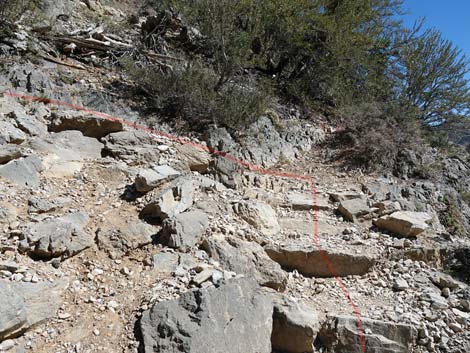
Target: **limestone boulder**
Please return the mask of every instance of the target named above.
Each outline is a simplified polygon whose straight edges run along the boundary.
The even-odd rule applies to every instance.
[[[280,225],[279,225],[276,213],[272,207],[265,203],[261,201],[250,200],[248,201],[244,201],[239,203],[234,206],[235,211],[241,218],[254,227],[259,230],[262,234],[267,236],[277,234],[280,230]]]
[[[179,177],[154,194],[147,195],[146,199],[148,203],[141,212],[141,216],[145,218],[161,220],[173,217],[187,210],[192,206],[194,199],[194,184],[192,180],[184,177]]]
[[[198,146],[195,146],[191,144],[182,144],[176,146],[176,150],[180,158],[187,167],[192,171],[196,171],[202,173],[204,173],[208,171],[212,158],[209,153]]]
[[[23,282],[12,282],[0,280],[0,341],[17,336],[40,323],[55,316],[62,303],[62,296],[68,284],[68,280],[65,277],[52,283],[50,282],[29,283]]]
[[[161,183],[166,180],[177,177],[180,173],[174,169],[169,166],[165,165],[160,165],[153,169],[143,169],[139,170],[138,174],[135,179],[135,184],[137,192],[143,193],[148,192],[155,188]]]
[[[314,348],[314,342],[321,327],[321,322],[319,313],[303,304],[284,297],[275,301],[273,313],[273,329],[271,337],[272,346],[274,350],[287,353],[312,353],[316,351]]]
[[[85,232],[83,228],[88,224],[88,215],[79,212],[60,217],[48,219],[40,222],[27,224],[23,232],[24,239],[21,240],[19,250],[32,256],[47,259],[58,257],[64,259],[75,255],[85,249],[93,245],[93,237]]]
[[[23,143],[26,139],[26,135],[9,121],[6,121],[0,120],[0,145],[3,144],[19,144]]]
[[[43,121],[39,120],[36,116],[28,115],[18,110],[10,112],[6,116],[12,121],[13,121],[15,126],[19,129],[25,133],[30,136],[43,136],[47,134],[47,125]]]
[[[352,199],[341,201],[338,208],[338,212],[347,220],[352,222],[356,222],[360,218],[370,213],[370,208],[367,203],[367,200],[359,198]]]
[[[40,174],[43,169],[43,164],[41,160],[37,155],[31,155],[26,157],[13,160],[4,165],[0,166],[0,176],[5,178],[21,186],[32,188],[37,188],[40,184]]]
[[[269,287],[281,291],[285,289],[287,278],[286,274],[281,268],[279,264],[269,258],[262,247],[257,243],[245,241],[231,237],[225,237],[221,235],[213,235],[204,240],[202,247],[212,258],[220,263],[225,269],[256,279],[260,285]]]
[[[195,210],[195,211],[184,212],[173,217],[165,219],[162,225],[162,230],[160,240],[161,243],[167,246],[185,251],[197,244],[200,241],[208,226],[209,222],[208,216],[202,211]]]
[[[143,222],[132,222],[122,227],[106,229],[107,230],[98,230],[96,237],[96,242],[100,250],[105,251],[113,259],[122,257],[127,254],[132,250],[139,248],[152,243],[153,239],[157,232],[157,229],[153,226]]]
[[[322,194],[317,194],[314,202],[313,194],[311,192],[307,193],[294,192],[290,192],[287,197],[288,197],[287,207],[288,206],[295,210],[311,210],[315,209],[324,210],[330,210],[331,206],[328,201],[328,198]]]
[[[273,306],[271,298],[251,279],[235,279],[216,287],[202,288],[184,293],[177,299],[158,303],[143,314],[140,324],[143,339],[144,353],[151,353],[158,352],[163,353],[181,352],[192,353],[271,353],[271,334],[273,322],[272,316]]]
[[[0,145],[0,165],[3,164],[7,163],[12,160],[17,159],[23,156],[23,154],[21,148],[16,145],[6,144],[4,145]]]
[[[409,325],[362,318],[361,323],[362,331],[358,331],[357,318],[352,316],[335,316],[328,319],[319,332],[319,338],[321,342],[328,350],[328,352],[337,353],[347,352],[354,353],[361,353],[363,352],[361,335],[363,337],[366,351],[372,353],[407,353],[412,351],[412,346],[416,339],[417,331],[413,326]]]
[[[428,229],[432,220],[432,216],[425,212],[399,211],[382,217],[375,221],[374,223],[378,228],[386,230],[398,235],[406,237],[413,237],[418,235]]]

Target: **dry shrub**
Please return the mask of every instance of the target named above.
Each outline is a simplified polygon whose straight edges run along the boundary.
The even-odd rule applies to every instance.
[[[392,170],[395,166],[401,151],[408,150],[419,151],[423,144],[422,128],[420,122],[413,117],[413,112],[402,107],[381,103],[374,102],[361,104],[343,109],[341,113],[346,119],[347,126],[340,136],[339,142],[346,151],[343,156],[349,164],[362,167],[369,170],[383,168]]]

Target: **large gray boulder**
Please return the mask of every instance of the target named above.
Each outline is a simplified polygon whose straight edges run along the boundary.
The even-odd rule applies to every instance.
[[[321,251],[317,248],[311,245],[295,243],[283,245],[269,245],[264,248],[269,257],[280,264],[282,268],[289,270],[296,270],[306,276],[321,277],[326,277],[356,275],[362,275],[368,272],[375,263],[375,259],[367,255],[360,255],[352,252],[337,250],[325,250]]]
[[[316,311],[303,304],[295,302],[285,297],[279,300],[275,300],[273,316],[273,329],[271,339],[273,350],[285,353],[311,353],[315,352],[314,343],[321,326],[320,316]]]
[[[162,220],[173,217],[185,211],[191,207],[193,203],[194,185],[192,180],[184,177],[180,177],[167,185],[165,187],[154,194],[149,194],[145,197],[148,202],[141,212],[141,216],[145,218],[152,218]]]
[[[249,242],[230,237],[226,238],[220,235],[213,235],[204,240],[202,247],[213,259],[218,261],[224,268],[257,280],[260,285],[273,288],[280,291],[284,290],[287,282],[287,277],[285,272],[281,269],[280,265],[269,258],[262,247],[258,244],[253,242]]]
[[[174,353],[178,352],[193,353],[271,353],[271,338],[273,305],[271,299],[257,284],[254,280],[246,279],[235,279],[217,288],[213,287],[186,292],[178,299],[157,303],[148,311],[144,312],[140,323],[143,339],[145,353]]]
[[[77,130],[82,132],[84,136],[96,138],[101,138],[111,133],[119,132],[123,130],[123,125],[121,121],[114,119],[113,120],[82,112],[68,111],[66,112],[57,112],[52,114],[48,129],[52,132],[59,132],[67,130]]]
[[[0,341],[11,337],[15,337],[38,324],[54,316],[59,308],[62,304],[62,295],[68,284],[67,280],[64,278],[53,283],[47,282],[33,283],[0,281]]]
[[[197,244],[200,241],[208,226],[209,222],[208,216],[204,212],[196,210],[182,213],[170,218],[165,219],[162,225],[162,231],[160,240],[162,244],[185,251]]]
[[[374,223],[377,227],[391,232],[398,235],[406,237],[413,237],[418,235],[428,229],[431,221],[432,221],[432,216],[425,212],[399,211],[382,217],[375,221]]]
[[[366,351],[372,353],[409,353],[416,338],[417,331],[412,325],[400,324],[362,318],[361,321],[362,333],[359,332],[356,317],[348,316],[337,316],[329,318],[320,331],[318,336],[322,344],[332,353],[341,353],[345,352],[352,353],[362,353],[363,351],[361,344],[361,335],[363,335]]]
[[[153,242],[153,238],[157,232],[154,226],[148,224],[143,222],[132,222],[123,227],[114,227],[110,229],[100,229],[97,233],[95,240],[100,250],[105,251],[113,259],[119,258],[125,255],[134,249],[140,248]]]
[[[253,200],[245,201],[239,203],[234,206],[235,211],[241,218],[254,227],[259,230],[262,234],[267,236],[276,234],[280,232],[280,226],[278,222],[276,213],[272,207],[265,203],[261,201]]]
[[[0,166],[0,176],[5,178],[19,185],[32,188],[37,188],[40,184],[40,173],[43,168],[42,161],[36,155],[32,155],[27,157],[13,160],[4,165]]]
[[[20,243],[19,250],[26,253],[32,256],[49,259],[57,257],[66,258],[70,257],[93,245],[93,238],[83,230],[88,221],[88,216],[83,213],[74,213],[62,217],[50,219],[36,223],[31,223],[27,225],[23,232],[24,238]]]

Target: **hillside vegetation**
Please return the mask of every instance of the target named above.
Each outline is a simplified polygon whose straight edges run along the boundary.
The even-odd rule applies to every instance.
[[[439,127],[444,126],[450,130],[470,115],[469,67],[465,55],[436,29],[424,29],[424,22],[419,22],[412,28],[405,27],[401,20],[402,0],[316,0],[236,0],[169,0],[150,2],[154,7],[165,13],[159,25],[143,29],[145,46],[159,51],[159,41],[153,40],[167,30],[163,23],[172,18],[187,24],[186,36],[191,38],[191,46],[179,38],[173,40],[174,50],[186,60],[171,70],[159,70],[146,66],[130,70],[147,93],[152,96],[156,107],[167,114],[182,116],[200,123],[207,118],[232,128],[252,121],[276,99],[297,104],[309,111],[320,111],[333,119],[339,119],[345,128],[343,141],[351,146],[352,160],[368,167],[393,167],[399,149],[416,149],[428,143],[445,147],[447,138]]]

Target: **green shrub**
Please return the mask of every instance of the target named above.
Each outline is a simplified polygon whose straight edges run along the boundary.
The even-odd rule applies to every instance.
[[[170,118],[181,118],[194,128],[202,128],[208,123],[214,123],[233,129],[237,129],[253,122],[266,110],[269,97],[252,82],[245,77],[243,84],[233,79],[222,86],[218,87],[219,78],[211,68],[196,62],[169,69],[163,70],[154,66],[139,67],[128,60],[123,62],[124,69],[136,83],[149,97],[153,107],[161,114]]]

